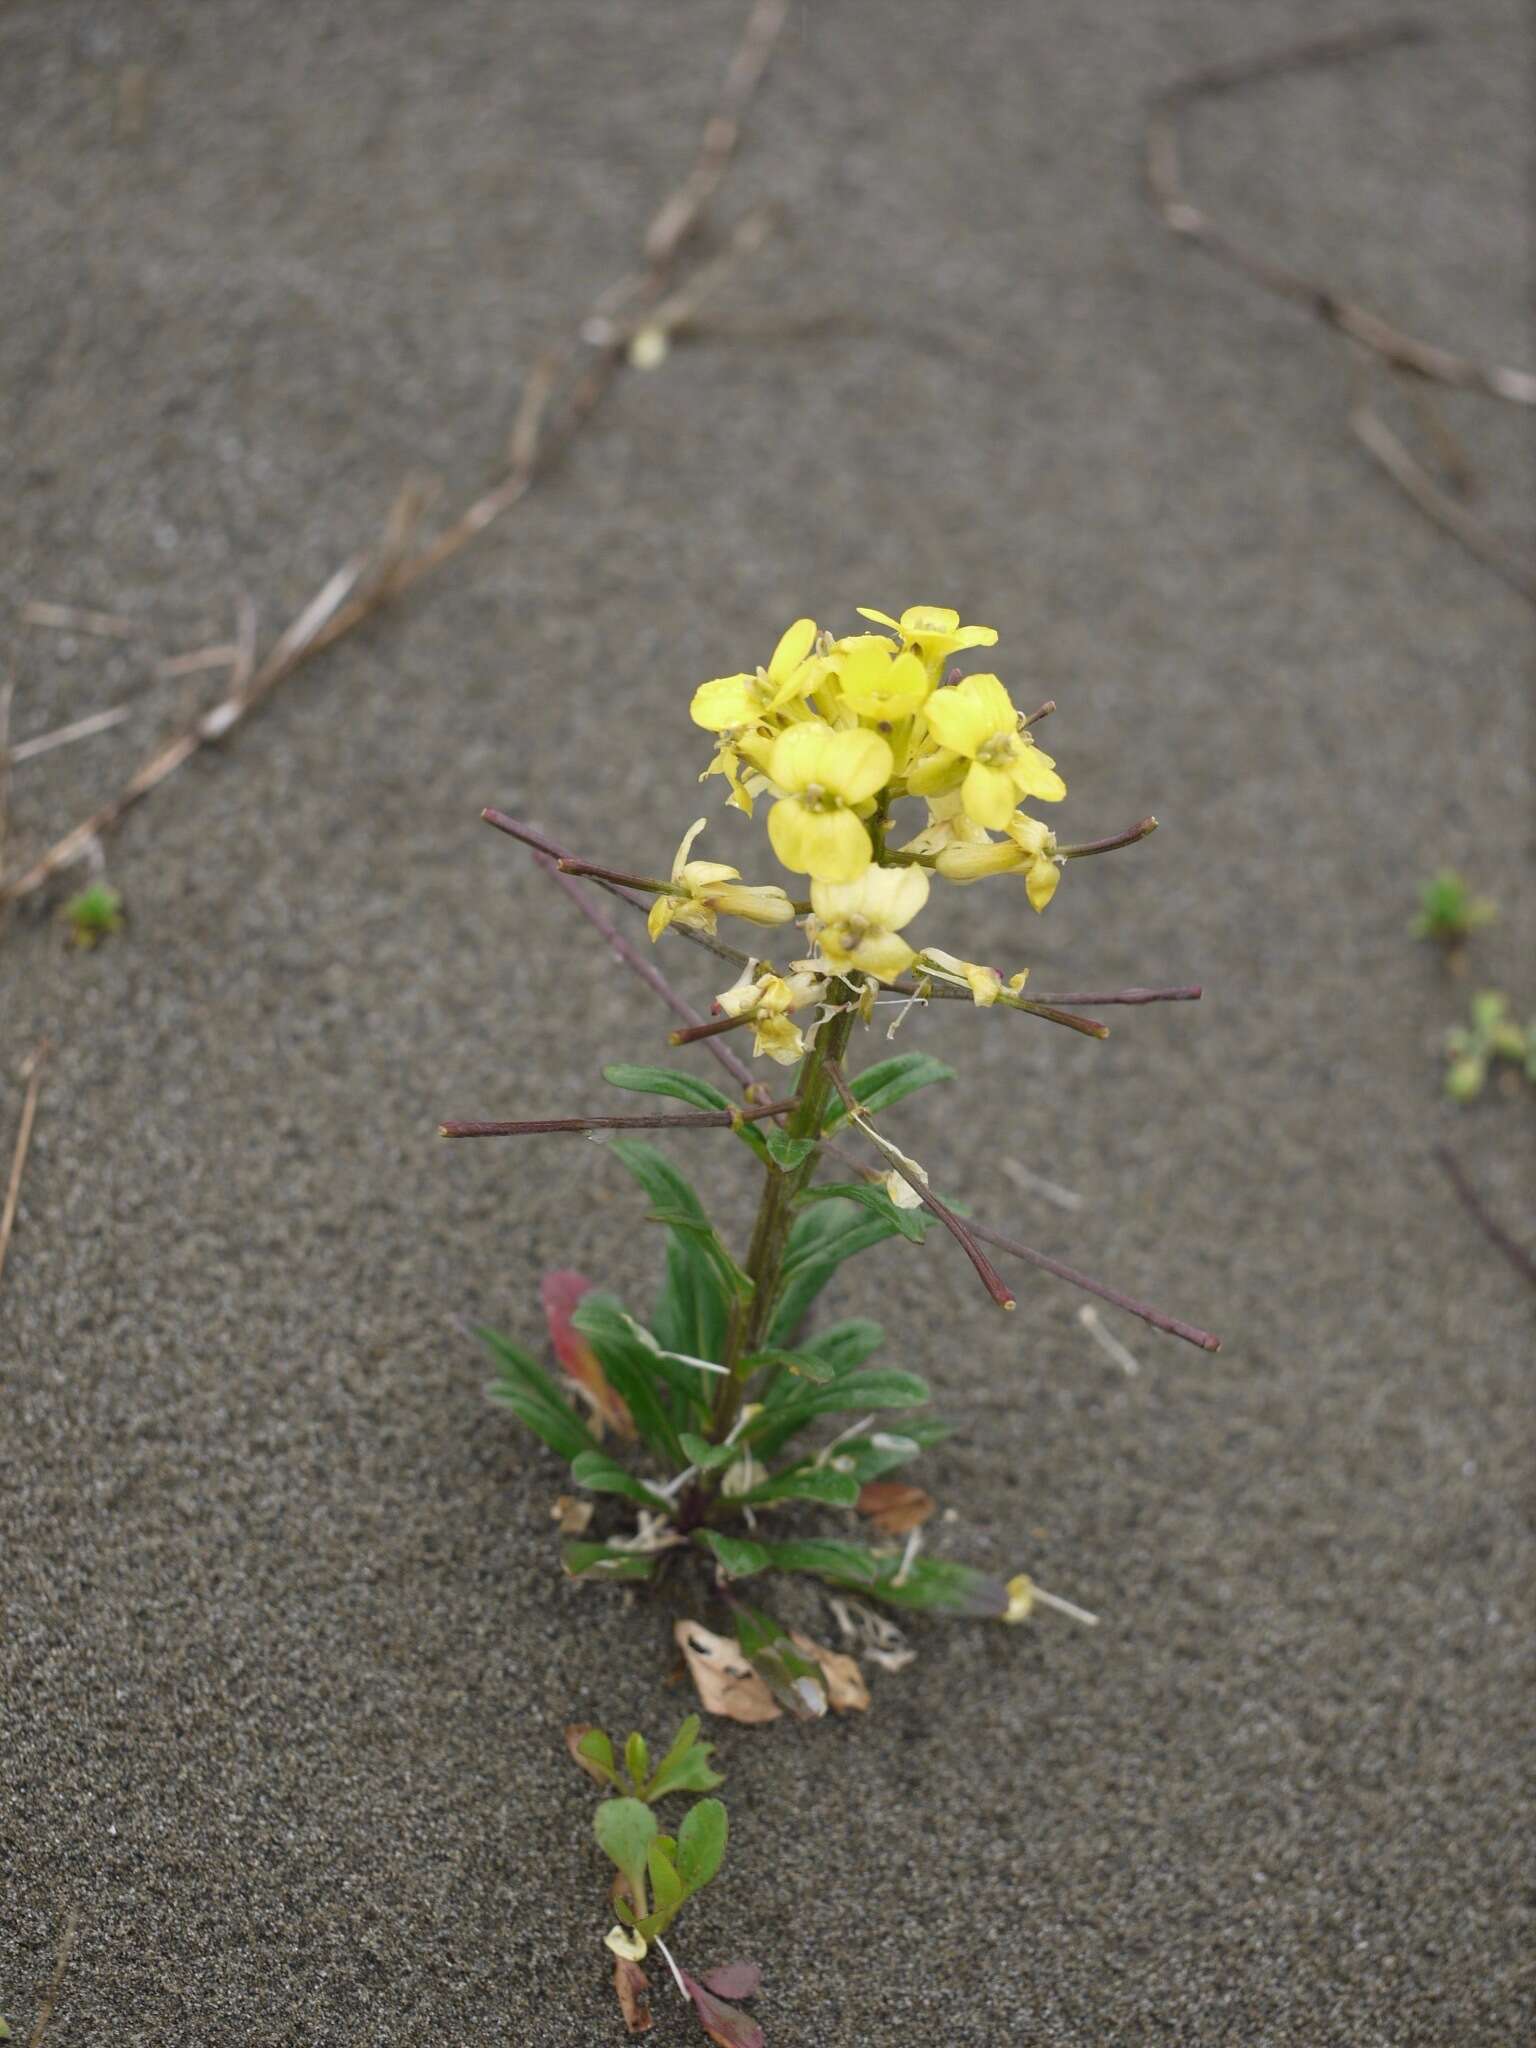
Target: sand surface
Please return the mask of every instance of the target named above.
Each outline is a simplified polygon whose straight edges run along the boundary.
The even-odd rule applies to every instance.
[[[671,1729],[666,1614],[560,1580],[547,1516],[560,1468],[479,1397],[485,1368],[454,1319],[484,1316],[537,1346],[539,1272],[575,1263],[642,1303],[657,1255],[617,1166],[588,1145],[446,1147],[437,1118],[600,1109],[603,1059],[664,1057],[663,1017],[583,936],[521,852],[475,823],[494,801],[624,865],[657,866],[700,803],[686,695],[698,679],[762,659],[790,617],[936,600],[998,626],[1020,697],[1054,697],[1070,837],[1163,819],[1138,853],[1073,869],[1045,920],[1002,889],[966,895],[948,942],[1063,987],[1202,980],[1204,1004],[1120,1013],[1110,1043],[957,1009],[906,1026],[965,1072],[899,1126],[939,1180],[1042,1246],[1225,1334],[1213,1359],[1111,1316],[1142,1368],[1129,1378],[1090,1340],[1068,1289],[1020,1271],[1021,1313],[1001,1319],[952,1245],[870,1254],[840,1294],[935,1380],[960,1432],[919,1470],[959,1514],[935,1542],[1079,1598],[1105,1625],[919,1626],[920,1660],[852,1724],[722,1734],[736,1850],[679,1933],[691,1961],[757,1956],[771,2048],[1157,2043],[1514,2045],[1531,2029],[1530,1293],[1455,1202],[1432,1153],[1449,1136],[1511,1228],[1532,1238],[1530,1100],[1441,1103],[1437,1043],[1480,979],[1532,998],[1530,609],[1399,498],[1344,433],[1350,370],[1336,342],[1157,227],[1138,185],[1142,103],[1178,71],[1338,25],[1324,4],[845,1],[798,9],[721,205],[779,204],[782,228],[659,371],[628,374],[556,477],[417,599],[293,680],[233,745],[186,768],[108,847],[130,928],[92,956],[67,955],[47,901],[13,916],[0,952],[5,1160],[35,1036],[56,1039],[0,1307],[4,1394],[0,2009],[25,2039],[74,1913],[52,2044],[593,2043],[623,2039],[604,1980],[590,1795],[559,1742],[567,1719]],[[331,0],[299,9],[246,0],[21,0],[0,20],[0,150],[7,178],[0,596],[104,606],[153,621],[148,642],[12,632],[16,738],[125,700],[133,723],[16,771],[16,849],[33,852],[106,792],[208,681],[153,683],[152,660],[223,634],[242,590],[271,634],[377,525],[403,474],[438,473],[455,500],[490,476],[528,363],[616,275],[690,153],[743,12],[698,0]],[[1192,119],[1188,176],[1211,210],[1444,344],[1511,361],[1529,356],[1530,32],[1515,0],[1460,0],[1435,47],[1267,86]],[[1461,985],[1405,936],[1415,878],[1449,861],[1504,906]],[[1536,534],[1530,417],[1463,397],[1446,405],[1506,532]],[[744,1221],[738,1154],[703,1137],[677,1154]],[[1017,1189],[1012,1159],[1084,1196],[1075,1216]],[[703,2038],[664,1997],[658,2044]],[[668,964],[704,1000],[712,979],[681,946]]]

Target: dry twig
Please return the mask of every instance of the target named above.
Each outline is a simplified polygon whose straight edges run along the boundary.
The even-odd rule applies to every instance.
[[[1362,372],[1347,423],[1362,447],[1421,512],[1529,600],[1536,603],[1536,568],[1458,501],[1474,494],[1475,480],[1464,452],[1427,398],[1425,383],[1465,390],[1522,406],[1536,406],[1536,373],[1504,365],[1483,363],[1406,333],[1328,285],[1235,238],[1192,203],[1183,184],[1178,133],[1178,117],[1193,104],[1270,78],[1334,65],[1433,40],[1431,29],[1410,19],[1354,30],[1189,74],[1155,100],[1146,131],[1146,177],[1153,205],[1166,226],[1276,295],[1300,305],[1353,344],[1360,358],[1380,358],[1413,396],[1452,481],[1454,491],[1443,490],[1375,410]]]
[[[18,1208],[23,1177],[34,1124],[43,1068],[50,1047],[48,1039],[40,1041],[23,1070],[26,1080],[26,1088],[3,1209],[0,1213],[0,1279],[3,1279],[8,1250]]]
[[[1490,1242],[1496,1246],[1518,1273],[1532,1285],[1536,1287],[1536,1260],[1496,1219],[1455,1155],[1444,1144],[1435,1147],[1435,1156],[1458,1196]]]
[[[28,2048],[39,2048],[49,2027],[75,1938],[78,1921],[77,1909],[70,1907],[66,1912],[61,1929],[53,1974],[38,2013],[29,2041]]]
[[[10,763],[14,765],[114,727],[131,717],[131,707],[117,706],[91,715],[18,744],[10,750]]]
[[[761,81],[788,15],[788,0],[755,0],[691,170],[655,213],[644,238],[644,267],[604,290],[566,338],[538,358],[526,380],[510,440],[505,474],[426,544],[411,551],[429,491],[414,480],[396,497],[376,556],[359,554],[332,575],[259,663],[237,671],[228,697],[147,758],[116,797],[69,831],[20,875],[0,877],[0,904],[39,889],[203,746],[228,735],[286,676],[456,555],[528,492],[603,399],[625,361],[626,335],[646,322],[637,317],[626,330],[614,318],[626,305],[666,309],[679,252],[699,227],[735,153],[744,114]],[[762,220],[752,215],[736,232],[735,253],[761,239]],[[673,323],[687,317],[693,306],[686,289],[670,300]],[[59,615],[28,622],[59,624],[67,608],[29,606]],[[139,630],[133,622],[115,619],[95,630]],[[551,422],[556,402],[567,383],[562,416]],[[597,345],[589,338],[596,327],[604,337]]]

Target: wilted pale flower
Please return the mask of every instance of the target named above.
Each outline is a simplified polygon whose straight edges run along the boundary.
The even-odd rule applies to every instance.
[[[779,925],[789,922],[795,913],[790,899],[779,885],[748,885],[741,883],[739,870],[726,864],[688,859],[691,846],[708,822],[703,817],[695,821],[683,838],[672,865],[671,881],[687,894],[657,894],[648,915],[648,931],[653,942],[673,923],[714,934],[718,913],[730,914],[760,925]]]

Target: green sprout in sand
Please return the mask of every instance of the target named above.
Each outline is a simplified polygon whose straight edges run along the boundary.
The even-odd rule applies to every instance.
[[[1494,921],[1498,913],[1492,900],[1474,896],[1463,878],[1454,871],[1445,868],[1421,884],[1419,890],[1419,910],[1410,928],[1413,937],[1434,942],[1449,954],[1459,953],[1474,932]]]
[[[92,949],[104,939],[119,932],[124,924],[121,894],[105,883],[95,883],[75,895],[63,907],[59,915],[68,928],[71,944],[85,950]]]
[[[1449,1064],[1446,1075],[1446,1092],[1452,1099],[1463,1103],[1473,1101],[1482,1093],[1496,1067],[1500,1069],[1513,1081],[1521,1074],[1530,1082],[1536,1082],[1536,1025],[1525,1029],[1512,1020],[1509,997],[1500,991],[1482,991],[1472,999],[1469,1025],[1455,1027],[1446,1034],[1445,1047]]]

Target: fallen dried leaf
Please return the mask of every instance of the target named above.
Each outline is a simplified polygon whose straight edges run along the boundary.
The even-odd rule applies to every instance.
[[[598,1358],[584,1337],[573,1326],[570,1318],[583,1297],[593,1290],[594,1284],[578,1272],[563,1269],[546,1272],[541,1282],[541,1297],[554,1350],[561,1367],[590,1405],[600,1441],[605,1424],[621,1437],[633,1440],[637,1432],[626,1404],[608,1383]]]
[[[754,1963],[747,1961],[718,1966],[703,1973],[697,1980],[717,1996],[728,1999],[755,1997],[761,1983],[761,1968]]]
[[[626,2025],[632,2034],[649,2029],[653,2023],[649,2001],[649,1981],[638,1963],[616,1956],[614,1966],[614,1987]]]
[[[704,1710],[749,1725],[780,1719],[782,1711],[762,1678],[756,1673],[736,1643],[689,1621],[679,1621],[673,1630]]]
[[[681,1977],[705,2031],[720,2048],[765,2048],[765,2035],[756,2020],[713,1995],[703,1983],[684,1972]]]
[[[569,1495],[559,1495],[551,1508],[551,1519],[555,1521],[561,1535],[576,1536],[584,1534],[590,1525],[595,1511],[594,1504]]]
[[[829,1599],[829,1605],[845,1641],[853,1643],[868,1660],[890,1672],[900,1671],[915,1661],[917,1653],[908,1643],[901,1629],[886,1616],[856,1599],[838,1597]]]
[[[870,1695],[858,1663],[851,1655],[827,1650],[799,1632],[790,1631],[790,1639],[801,1654],[819,1665],[826,1679],[828,1702],[835,1712],[866,1711],[870,1704]]]
[[[878,1479],[867,1482],[860,1490],[857,1503],[858,1512],[868,1517],[873,1528],[886,1535],[901,1536],[924,1523],[935,1513],[936,1503],[923,1489],[909,1482],[892,1479]]]

